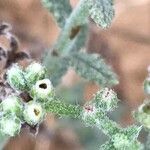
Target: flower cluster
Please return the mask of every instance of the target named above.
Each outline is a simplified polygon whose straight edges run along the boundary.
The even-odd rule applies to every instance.
[[[4,98],[0,104],[0,131],[2,135],[14,136],[20,133],[23,124],[27,124],[31,127],[37,127],[44,119],[46,114],[49,112],[56,114],[61,117],[68,116],[80,119],[84,122],[86,126],[96,127],[103,131],[110,139],[108,142],[110,144],[102,144],[101,149],[108,149],[107,145],[109,145],[109,149],[129,149],[133,150],[142,149],[142,145],[138,142],[137,138],[142,127],[132,126],[128,128],[123,128],[118,124],[112,120],[111,121],[107,115],[107,112],[112,110],[117,107],[118,99],[116,93],[112,90],[107,88],[103,88],[95,94],[93,99],[85,104],[83,107],[76,105],[67,104],[60,100],[58,100],[54,94],[54,89],[52,85],[50,80],[46,78],[46,69],[40,63],[33,62],[28,66],[24,69],[17,64],[12,65],[12,67],[7,70],[7,81],[13,90],[13,92],[8,96]],[[148,123],[144,120],[147,114],[144,114],[141,122],[144,122],[146,127]],[[148,107],[142,107],[145,113],[150,113],[147,110]],[[26,94],[28,98],[26,98],[22,95]]]
[[[48,101],[52,99],[54,95],[53,93],[54,93],[53,87],[50,80],[46,78],[46,69],[41,64],[34,62],[24,69],[19,66],[17,65],[19,64],[14,64],[7,72],[7,81],[11,87],[13,90],[14,88],[14,93],[12,93],[4,99],[3,98],[0,104],[0,132],[4,135],[13,136],[17,135],[20,131],[21,128],[24,123],[28,124],[29,126],[33,126],[37,125],[42,122],[46,114],[45,107]],[[21,96],[23,92],[24,93],[28,94],[28,99],[26,103],[25,99]]]
[[[23,124],[27,124],[32,127],[37,127],[44,119],[46,114],[49,112],[56,114],[61,117],[64,116],[68,116],[80,119],[84,122],[86,126],[96,127],[103,131],[110,139],[108,143],[102,145],[100,149],[108,149],[108,144],[110,149],[129,149],[133,150],[142,149],[142,145],[138,142],[137,138],[142,127],[136,126],[132,126],[128,128],[123,128],[118,124],[112,120],[111,121],[107,115],[107,112],[112,110],[117,107],[118,99],[116,93],[112,90],[107,88],[103,88],[95,94],[93,99],[85,104],[83,107],[74,105],[67,104],[62,101],[57,99],[54,94],[54,89],[52,85],[50,80],[46,78],[46,69],[40,63],[33,62],[28,66],[24,69],[17,64],[12,65],[12,67],[7,70],[7,81],[13,90],[13,92],[8,96],[4,98],[0,104],[0,131],[2,135],[14,136],[20,133]],[[149,105],[147,106],[142,106],[139,113],[143,113],[139,119],[146,126],[148,126],[147,118],[149,117]],[[26,94],[28,98],[24,98],[23,94]]]

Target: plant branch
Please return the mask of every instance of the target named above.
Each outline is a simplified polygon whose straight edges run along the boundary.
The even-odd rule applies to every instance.
[[[60,54],[64,54],[64,55],[68,53],[76,37],[80,31],[81,26],[87,22],[87,19],[89,15],[90,6],[91,2],[91,0],[80,0],[80,1],[76,7],[72,12],[70,16],[67,20],[65,25],[61,32],[61,33],[55,45],[54,46],[53,51],[57,51]],[[49,51],[48,54],[45,59],[44,62],[45,64],[49,59],[49,58],[51,55],[51,51]]]
[[[69,104],[63,102],[59,100],[52,100],[48,102],[45,108],[46,108],[47,112],[53,113],[60,116],[60,117],[62,116],[66,116],[74,118],[80,118],[81,113],[82,109],[80,106],[76,106]]]

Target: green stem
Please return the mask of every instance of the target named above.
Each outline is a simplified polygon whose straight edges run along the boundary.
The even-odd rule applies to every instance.
[[[112,137],[112,135],[113,135],[120,132],[121,128],[117,123],[109,119],[105,113],[103,112],[98,112],[94,117],[95,122],[94,120],[93,124],[90,124],[90,126],[94,126],[98,128],[103,131],[103,133],[110,137]]]
[[[87,20],[89,15],[89,11],[92,3],[92,0],[80,0],[78,4],[71,14],[69,18],[68,18],[64,27],[62,30],[60,35],[53,49],[55,51],[56,51],[61,54],[67,54],[70,50],[72,46],[71,46],[74,42],[75,38],[78,34],[79,31],[80,33],[80,27],[84,24],[85,24]],[[51,57],[51,53],[50,50],[44,61],[44,63],[48,62],[50,55]],[[74,34],[74,36],[71,35]],[[75,33],[72,33],[73,32]]]
[[[46,108],[44,108],[48,111],[47,112],[53,113],[60,116],[66,116],[74,118],[80,118],[81,112],[82,112],[82,108],[80,106],[76,106],[69,104],[67,104],[61,101],[57,100],[54,100],[50,101],[47,105],[46,103]]]
[[[79,106],[75,106],[70,104],[65,103],[59,100],[52,100],[47,103],[49,104],[46,104],[45,108],[47,112],[53,113],[60,116],[68,116],[68,117],[81,119],[81,115],[83,110],[83,108]],[[101,112],[97,113],[94,117],[93,115],[95,122],[89,124],[89,126],[95,126],[100,129],[104,132],[104,134],[108,135],[110,137],[116,133],[120,133],[119,132],[121,129],[121,127],[115,122],[109,119],[104,112]]]
[[[121,128],[117,123],[109,119],[106,115],[107,114],[101,114],[97,115],[101,118],[99,118],[100,120],[100,122],[97,122],[99,123],[95,125],[102,130],[105,134],[111,137],[113,135],[120,132]]]

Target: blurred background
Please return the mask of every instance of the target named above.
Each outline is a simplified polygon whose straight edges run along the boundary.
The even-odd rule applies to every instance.
[[[147,74],[147,66],[150,65],[150,0],[115,0],[115,5],[116,15],[110,28],[106,30],[102,30],[92,23],[89,24],[89,29],[88,40],[86,43],[87,50],[94,53],[95,52],[100,53],[113,68],[118,75],[121,83],[114,88],[121,100],[119,107],[110,117],[118,122],[123,126],[126,126],[134,122],[131,116],[132,110],[142,103],[145,97],[142,88],[143,82]],[[11,24],[13,32],[20,41],[19,50],[28,52],[35,60],[40,60],[45,52],[45,50],[53,45],[57,39],[60,32],[60,28],[57,25],[51,14],[41,5],[40,0],[0,0],[0,21],[4,21]],[[49,115],[40,127],[40,131],[38,135],[34,136],[28,132],[25,128],[18,137],[12,138],[5,144],[4,150],[79,150],[96,150],[106,139],[106,137],[96,129],[85,128],[85,127],[80,121],[72,120],[67,118],[58,120],[53,115]],[[92,96],[100,87],[92,83],[83,82],[77,74],[74,71],[70,69],[63,78],[61,84],[58,88],[57,93],[67,101],[74,104],[83,104],[85,100],[90,100]],[[0,43],[6,47],[8,46],[8,42],[1,37],[0,38]],[[78,0],[70,0],[72,7],[76,6]]]

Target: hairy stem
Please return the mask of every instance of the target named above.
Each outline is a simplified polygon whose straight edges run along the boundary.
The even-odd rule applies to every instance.
[[[115,134],[115,133],[119,133],[119,132],[121,129],[121,127],[115,122],[111,120],[107,117],[105,113],[101,112],[99,112],[96,116],[96,121],[97,119],[95,126],[103,131],[103,133],[109,136],[109,137],[113,137],[111,136]]]
[[[57,100],[54,101],[54,100],[50,101],[46,106],[47,113],[48,112],[53,113],[60,116],[66,116],[74,118],[80,118],[81,112],[82,112],[82,108],[80,106],[76,106],[69,104],[67,104],[61,101]]]
[[[69,52],[74,42],[76,37],[80,31],[81,26],[86,23],[87,20],[89,15],[89,11],[91,6],[91,1],[93,0],[80,0],[80,1],[67,20],[65,25],[61,32],[61,33],[53,49],[53,51],[57,51],[60,55],[63,54],[65,55],[66,54]],[[51,55],[51,54],[50,50],[44,61],[45,65],[46,63]]]

